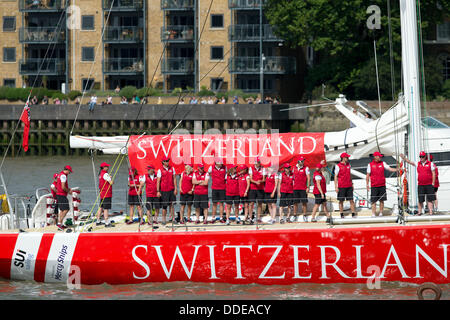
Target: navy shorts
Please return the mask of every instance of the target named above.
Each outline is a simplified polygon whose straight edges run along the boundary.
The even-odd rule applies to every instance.
[[[371,190],[371,203],[375,203],[378,201],[386,201],[387,199],[386,187],[385,186],[382,186],[378,187],[372,187]]]
[[[111,209],[112,205],[112,198],[110,197],[108,197],[100,200],[101,202],[101,208],[107,210]]]
[[[319,204],[318,205],[325,203],[327,201],[326,198],[325,194],[323,198],[321,195],[322,194],[314,194],[315,198],[315,204]]]
[[[62,211],[70,210],[69,203],[67,197],[67,196],[60,195],[56,195],[57,199],[57,205],[59,210]]]
[[[133,205],[140,206],[141,204],[140,200],[138,195],[128,195],[128,205]]]
[[[339,201],[349,200],[353,200],[353,187],[350,187],[346,188],[338,188],[338,192],[337,199]]]
[[[287,207],[293,205],[293,193],[281,193],[280,202],[280,207]]]
[[[197,208],[204,209],[208,209],[209,205],[209,199],[207,194],[203,195],[194,195],[194,206]]]
[[[264,199],[265,203],[276,203],[277,201],[277,194],[275,191],[273,199],[271,196],[272,193],[265,193],[265,195]]]
[[[180,194],[180,205],[188,205],[188,206],[193,204],[194,196],[193,194]]]
[[[418,188],[418,193],[419,203],[423,203],[425,201],[425,197],[427,202],[432,202],[436,200],[436,196],[435,193],[434,188],[431,184],[429,185],[419,185]]]
[[[161,199],[158,197],[147,197],[146,202],[146,207],[148,211],[151,211],[153,209],[160,209],[161,207]]]
[[[294,203],[298,203],[302,202],[303,203],[307,203],[308,201],[306,190],[294,190],[293,197],[293,201]]]
[[[235,204],[233,205],[238,205],[240,201],[240,196],[238,195],[234,195],[236,196],[226,196],[226,200],[225,202],[230,205]]]
[[[248,196],[249,202],[263,202],[264,198],[265,198],[263,190],[254,190],[250,189],[249,191],[249,195]]]

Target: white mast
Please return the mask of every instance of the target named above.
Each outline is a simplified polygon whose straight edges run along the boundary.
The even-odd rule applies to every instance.
[[[419,153],[422,149],[421,114],[419,76],[418,45],[416,6],[416,0],[400,0],[401,35],[402,43],[403,92],[405,100],[405,105],[408,111],[410,122],[408,133],[408,158],[416,163],[419,161]],[[411,167],[408,174],[409,190],[409,209],[413,210],[417,210],[418,199],[417,184],[417,172],[415,167]]]

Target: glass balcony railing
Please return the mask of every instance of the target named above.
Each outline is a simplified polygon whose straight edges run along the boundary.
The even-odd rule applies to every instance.
[[[194,8],[194,0],[161,0],[161,9],[166,10],[193,10]]]
[[[64,59],[55,58],[47,59],[37,58],[33,59],[32,57],[27,59],[21,59],[19,66],[19,73],[23,75],[61,75],[65,74],[65,67],[66,63]]]
[[[131,43],[143,41],[143,28],[137,27],[111,27],[109,26],[105,28],[104,35],[104,42],[114,43],[118,42],[122,43],[127,42]]]
[[[231,9],[246,10],[250,10],[259,9],[261,4],[261,2],[263,6],[267,0],[229,0],[229,8]]]
[[[19,10],[22,11],[57,11],[62,10],[65,8],[67,0],[19,0]]]
[[[141,10],[143,9],[143,0],[103,0],[103,9],[106,10],[111,10],[109,9],[116,11],[122,10],[126,11]]]
[[[103,60],[104,69],[104,73],[109,74],[136,74],[144,72],[144,63],[142,58],[109,58]]]
[[[192,26],[177,25],[173,26],[169,26],[163,27],[161,29],[161,40],[163,41],[174,42],[179,42],[192,41],[194,38],[194,27]]]
[[[233,25],[229,26],[229,41],[260,41],[260,26],[256,24],[257,25]],[[266,24],[268,25],[263,25],[262,30],[262,41],[282,41],[282,39],[275,35],[273,31],[273,26]]]
[[[23,27],[19,29],[19,41],[23,43],[59,43],[65,41],[65,30],[60,28],[52,27]]]
[[[163,74],[183,74],[192,73],[194,69],[194,60],[193,58],[185,57],[179,57],[177,58],[167,58],[163,60],[161,69]]]
[[[264,74],[294,74],[296,70],[296,61],[294,57],[286,57],[277,56],[273,57],[264,57]],[[253,74],[260,73],[260,57],[231,57],[229,64],[229,69],[230,73]]]

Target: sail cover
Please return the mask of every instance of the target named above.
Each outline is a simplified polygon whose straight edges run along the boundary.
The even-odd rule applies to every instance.
[[[163,135],[131,136],[128,146],[128,154],[131,166],[136,167],[140,174],[147,173],[147,165],[152,165],[157,169],[162,167],[162,159],[166,157],[170,158],[170,165],[174,167],[177,173],[182,173],[185,164],[190,164],[195,168],[200,164],[204,165],[207,170],[216,160],[221,159],[226,166],[244,164],[251,167],[258,157],[263,166],[280,166],[285,163],[295,164],[300,156],[304,156],[306,166],[313,166],[325,159],[324,146],[324,133],[277,133],[273,134],[211,134]]]

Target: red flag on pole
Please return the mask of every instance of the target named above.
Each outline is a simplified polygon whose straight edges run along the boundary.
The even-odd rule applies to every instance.
[[[23,133],[23,148],[25,152],[28,150],[28,140],[29,136],[30,120],[30,115],[29,111],[28,100],[24,108],[20,119],[24,124],[25,125]]]

